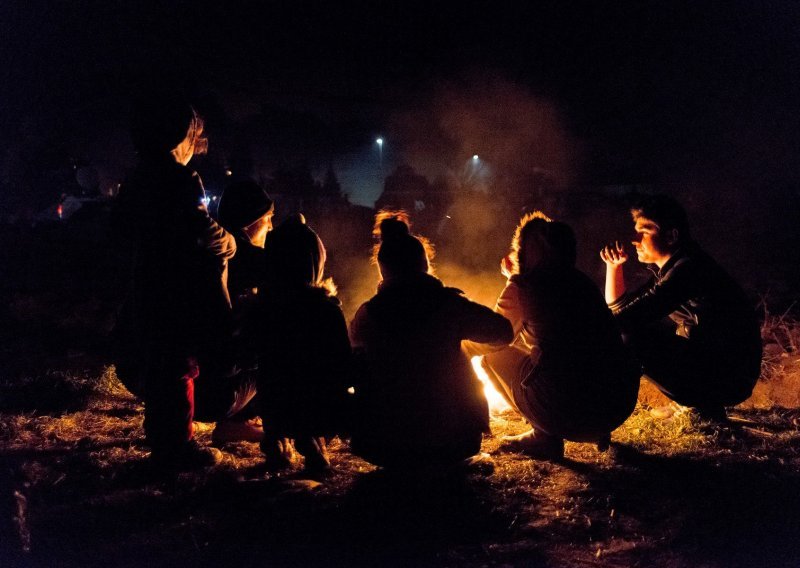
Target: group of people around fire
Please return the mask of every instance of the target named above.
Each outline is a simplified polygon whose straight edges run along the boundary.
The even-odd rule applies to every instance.
[[[183,99],[165,97],[143,100],[134,106],[131,132],[140,162],[120,192],[114,228],[131,253],[130,291],[117,323],[117,374],[130,391],[145,399],[144,429],[154,465],[170,470],[210,466],[220,461],[220,451],[195,442],[192,421],[217,422],[211,441],[242,440],[258,441],[270,469],[290,467],[297,451],[310,471],[330,468],[327,444],[334,435],[349,439],[351,451],[378,466],[395,469],[460,467],[478,453],[489,424],[488,404],[468,360],[477,355],[495,388],[532,427],[529,432],[504,439],[501,447],[540,459],[562,458],[565,440],[595,443],[601,451],[608,447],[611,433],[633,412],[642,375],[678,404],[692,407],[701,417],[724,422],[726,408],[748,398],[760,373],[761,341],[755,314],[740,286],[692,239],[684,210],[669,196],[650,196],[632,209],[638,261],[655,266],[653,277],[638,290],[626,290],[623,268],[629,256],[618,242],[599,252],[607,270],[605,296],[576,266],[576,237],[571,227],[535,211],[521,219],[500,269],[508,280],[493,309],[472,301],[431,274],[429,241],[412,233],[404,213],[377,215],[375,254],[380,280],[376,294],[359,308],[348,327],[331,280],[325,278],[326,250],[320,238],[299,214],[272,229],[273,202],[254,181],[233,183],[221,197],[216,220],[207,212],[201,180],[186,164],[207,147],[202,120]]]

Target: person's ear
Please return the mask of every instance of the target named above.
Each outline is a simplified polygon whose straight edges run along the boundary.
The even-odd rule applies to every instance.
[[[679,233],[678,229],[674,228],[669,230],[667,234],[667,244],[671,246],[675,245],[678,241],[679,237]]]

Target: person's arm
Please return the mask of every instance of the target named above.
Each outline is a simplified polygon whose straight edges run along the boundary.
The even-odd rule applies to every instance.
[[[493,342],[481,341],[469,336],[462,344],[465,353],[471,357],[498,351],[513,342],[515,338],[519,336],[523,325],[523,318],[519,300],[519,288],[517,284],[509,280],[506,286],[497,300],[493,311],[495,315],[501,316],[511,325],[511,338],[507,341]]]
[[[509,294],[513,295],[515,292],[507,292],[508,286],[499,299],[495,310],[469,300],[463,296],[459,296],[460,326],[462,335],[465,340],[462,344],[463,349],[470,357],[496,351],[507,346],[513,341],[522,325],[521,315],[513,308],[513,301],[509,299]],[[510,320],[508,316],[515,319]]]
[[[234,256],[236,251],[236,244],[234,236],[221,227],[215,220],[211,218],[206,207],[201,200],[205,197],[204,185],[196,172],[191,172],[190,190],[186,192],[188,202],[184,205],[190,212],[192,229],[197,238],[197,244],[214,257],[222,261],[228,260]]]
[[[623,264],[627,261],[628,256],[621,244],[617,241],[614,246],[607,246],[600,250],[600,257],[606,265],[605,298],[607,304],[611,305],[624,295],[626,289],[624,275]]]
[[[654,279],[636,292],[628,295],[611,304],[610,307],[621,329],[627,331],[660,320],[680,308],[682,304],[690,300],[697,292],[697,286],[702,285],[687,259],[676,263],[661,279]]]

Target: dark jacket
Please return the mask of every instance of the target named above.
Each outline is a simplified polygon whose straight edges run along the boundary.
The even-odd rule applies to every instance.
[[[265,273],[265,261],[264,249],[253,245],[247,236],[240,232],[234,235],[236,242],[236,255],[229,261],[228,274],[228,289],[232,303],[235,307],[239,301],[254,297],[253,291],[264,281]]]
[[[265,429],[277,437],[330,436],[341,431],[347,389],[350,385],[351,353],[345,320],[336,298],[329,296],[326,290],[309,286],[299,286],[277,290],[260,290],[258,305],[251,318],[248,334],[255,342],[255,349],[259,356],[259,376],[258,389]]]
[[[461,349],[461,340],[468,339],[479,343],[508,344],[512,338],[511,326],[506,319],[488,308],[468,300],[459,290],[444,287],[438,279],[423,273],[383,281],[376,295],[360,307],[351,326],[351,338],[355,348],[363,350],[368,373],[362,384],[355,386],[359,401],[360,435],[354,435],[354,447],[379,445],[389,451],[419,453],[425,447],[445,452],[450,444],[459,444],[461,440],[478,438],[488,427],[488,408],[482,389]]]
[[[636,403],[640,374],[628,355],[613,317],[596,285],[584,274],[570,265],[554,263],[538,266],[527,274],[512,276],[510,285],[517,285],[522,318],[522,337],[532,348],[533,370],[522,382],[534,405],[547,401],[549,414],[569,416],[557,430],[566,436],[578,436],[586,432],[610,430],[622,423],[631,413]]]
[[[625,294],[610,306],[623,332],[633,333],[668,316],[676,324],[676,334],[709,353],[709,357],[719,358],[719,364],[740,370],[743,374],[757,378],[759,374],[762,348],[759,327],[754,309],[737,283],[706,253],[692,241],[680,248],[646,284],[634,292]]]
[[[121,188],[115,213],[115,228],[118,238],[128,243],[132,257],[131,289],[126,307],[130,328],[135,336],[150,344],[166,344],[177,353],[192,355],[225,339],[230,334],[230,302],[226,287],[227,261],[235,254],[235,239],[211,218],[202,202],[204,191],[200,178],[195,172],[166,156],[143,159],[126,184]]]

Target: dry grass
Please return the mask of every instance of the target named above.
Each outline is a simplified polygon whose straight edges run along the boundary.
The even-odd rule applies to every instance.
[[[351,455],[345,442],[332,443],[333,475],[311,480],[300,468],[278,475],[265,471],[257,444],[233,443],[223,446],[224,462],[212,470],[164,479],[150,471],[143,441],[141,404],[119,384],[112,366],[48,371],[0,383],[0,566],[215,565],[391,566],[789,566],[800,565],[796,544],[800,533],[800,404],[785,404],[800,391],[797,345],[800,326],[785,314],[765,324],[766,368],[752,399],[732,412],[734,424],[718,428],[682,411],[667,420],[655,420],[647,410],[666,401],[644,382],[634,414],[613,435],[612,450],[600,454],[592,444],[567,443],[565,460],[555,463],[531,460],[520,454],[499,452],[499,436],[523,432],[528,426],[510,410],[492,418],[493,436],[486,437],[482,449],[493,456],[495,471],[436,479],[396,478]],[[197,424],[198,439],[209,444],[212,424]]]
[[[198,565],[518,565],[691,566],[784,565],[794,559],[800,501],[795,490],[800,477],[798,410],[740,410],[733,414],[751,422],[730,428],[713,428],[682,412],[669,421],[654,420],[642,405],[615,434],[611,452],[600,453],[590,444],[567,443],[565,461],[558,463],[533,461],[520,454],[497,453],[500,435],[522,433],[528,426],[510,410],[492,419],[494,437],[486,437],[483,450],[494,455],[494,473],[439,480],[392,479],[349,453],[344,442],[332,444],[333,476],[312,481],[299,469],[278,476],[265,472],[256,444],[236,443],[224,446],[225,461],[214,470],[164,479],[150,473],[142,440],[140,404],[119,385],[110,367],[91,377],[51,372],[45,380],[79,383],[61,391],[80,393],[82,408],[58,413],[4,412],[0,417],[0,445],[7,499],[4,541],[14,543],[5,565],[165,565],[179,563]],[[198,437],[207,443],[212,425],[198,424]]]

